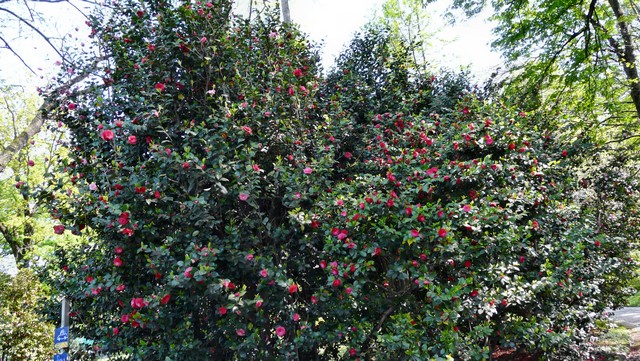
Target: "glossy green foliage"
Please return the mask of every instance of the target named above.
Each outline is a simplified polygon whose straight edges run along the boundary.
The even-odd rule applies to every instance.
[[[576,341],[602,309],[616,304],[620,287],[603,288],[611,278],[625,283],[625,273],[633,263],[625,257],[636,246],[623,237],[611,237],[573,198],[579,184],[572,168],[587,144],[563,144],[536,126],[538,119],[481,95],[463,78],[450,75],[418,77],[406,53],[390,46],[388,34],[375,29],[356,38],[325,82],[319,77],[315,53],[293,26],[280,24],[275,14],[250,21],[229,18],[227,2],[154,7],[145,2],[119,3],[109,17],[98,17],[90,24],[107,60],[99,64],[100,82],[55,98],[61,104],[52,116],[63,122],[71,135],[69,159],[60,161],[60,173],[40,195],[50,203],[60,232],[85,235],[89,241],[81,247],[60,252],[47,277],[73,300],[72,332],[95,341],[96,348],[106,354],[124,353],[132,359],[246,360],[331,359],[483,359],[498,345],[552,351]],[[78,189],[68,198],[65,178]],[[621,228],[636,218],[621,219]]]

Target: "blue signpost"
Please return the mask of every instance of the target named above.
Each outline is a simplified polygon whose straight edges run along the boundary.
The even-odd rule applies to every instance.
[[[69,335],[69,328],[70,327],[66,326],[64,327],[56,328],[54,334],[54,347],[59,348],[64,348],[68,347]]]
[[[66,353],[61,353],[63,354],[58,354],[54,355],[54,361],[68,361],[68,354]]]

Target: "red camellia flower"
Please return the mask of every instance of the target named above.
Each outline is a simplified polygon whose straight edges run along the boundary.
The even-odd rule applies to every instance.
[[[281,326],[277,326],[276,329],[276,334],[278,337],[282,337],[285,336],[286,332],[286,330],[285,328]]]
[[[113,261],[114,266],[118,267],[122,266],[123,263],[120,257],[116,257]]]
[[[476,290],[474,290],[470,292],[470,296],[473,297],[479,296],[478,295],[478,291]]]
[[[442,238],[446,237],[447,234],[447,230],[443,228],[440,228],[438,232],[438,235]]]
[[[87,276],[86,279],[87,282],[90,283],[94,280],[94,278],[90,276]]]
[[[160,92],[161,92],[165,90],[165,85],[162,83],[158,83],[155,85],[155,89]]]
[[[76,109],[76,104],[71,102],[71,103],[68,104],[67,107],[69,110],[73,110]]]
[[[132,236],[133,234],[133,230],[128,228],[126,228],[122,230],[122,233],[127,236]]]
[[[182,168],[186,170],[190,168],[190,164],[187,162],[183,162],[182,167]]]
[[[357,350],[355,348],[351,348],[349,351],[349,353],[351,357],[355,357],[357,354]]]
[[[219,307],[218,308],[218,313],[221,315],[225,315],[227,312],[228,311],[226,307],[222,306],[221,306]]]
[[[160,303],[163,303],[161,304],[166,305],[171,299],[171,295],[167,293],[166,295],[162,296],[161,300],[160,298]]]
[[[129,321],[130,317],[128,314],[123,314],[121,317],[121,322],[123,323],[127,323]]]
[[[136,136],[132,135],[131,134],[128,138],[128,143],[131,145],[135,145],[137,143],[137,139]]]
[[[124,226],[125,225],[129,222],[129,213],[127,212],[122,212],[119,217],[118,220],[118,222],[119,224]]]
[[[121,254],[123,252],[123,248],[121,246],[117,246],[114,251],[117,254]]]
[[[54,229],[54,233],[57,234],[63,234],[65,230],[65,226],[63,225],[57,225],[53,227]]]
[[[28,160],[27,164],[29,167],[33,167],[35,164],[36,163],[32,160]]]
[[[339,287],[341,284],[341,280],[339,279],[335,279],[332,284],[335,287]]]
[[[139,194],[142,194],[146,192],[146,188],[145,186],[141,186],[139,187],[135,187],[135,192]]]
[[[120,284],[122,285],[118,285],[116,288],[116,291],[120,292],[124,290],[125,289],[125,285],[124,284]]]
[[[418,238],[420,235],[419,231],[418,231],[414,229],[412,230],[411,231],[411,236],[414,238]]]
[[[298,287],[297,284],[293,284],[289,286],[289,290],[288,288],[290,294],[292,294],[298,291]]]
[[[303,76],[303,74],[302,69],[298,68],[294,70],[294,76],[299,78]]]
[[[110,141],[114,138],[114,134],[113,131],[109,130],[103,130],[101,133],[101,137],[106,141]]]
[[[119,334],[119,329],[118,327],[114,327],[113,330],[113,335],[115,336]]]
[[[300,319],[300,315],[298,313],[294,313],[292,317],[292,318],[294,322],[298,322]]]
[[[144,302],[144,298],[140,297],[138,298],[132,298],[131,301],[131,307],[136,308],[141,308],[145,306],[146,306],[146,302]]]

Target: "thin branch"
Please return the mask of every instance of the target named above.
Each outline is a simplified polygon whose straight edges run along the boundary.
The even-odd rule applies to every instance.
[[[62,54],[57,48],[51,41],[49,37],[47,36],[40,30],[35,26],[28,21],[12,11],[5,8],[0,7],[0,11],[4,11],[4,12],[8,13],[17,19],[22,22],[34,31],[43,38],[56,53],[64,60],[65,58]]]
[[[9,44],[3,37],[0,37],[0,40],[5,43],[4,48],[5,48],[15,55],[21,62],[25,67],[35,75],[37,75],[37,74],[25,61]]]

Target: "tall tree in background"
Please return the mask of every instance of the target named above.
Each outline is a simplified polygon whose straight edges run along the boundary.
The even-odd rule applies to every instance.
[[[283,22],[288,23],[292,22],[291,21],[291,18],[289,4],[289,0],[280,0],[281,2],[281,7]]]
[[[494,30],[498,38],[493,45],[503,52],[512,76],[508,82],[508,88],[521,99],[527,100],[530,108],[544,107],[556,113],[571,111],[578,121],[580,131],[591,131],[611,141],[637,144],[640,139],[640,81],[637,68],[637,58],[639,50],[638,39],[634,36],[640,23],[638,19],[638,7],[633,1],[601,0],[579,1],[575,0],[561,1],[527,0],[506,1],[495,0],[491,2],[497,26]],[[488,3],[469,0],[455,0],[452,7],[464,10],[469,15],[477,14]]]

